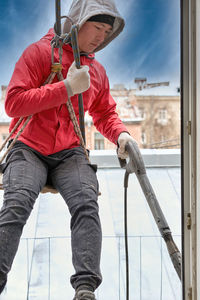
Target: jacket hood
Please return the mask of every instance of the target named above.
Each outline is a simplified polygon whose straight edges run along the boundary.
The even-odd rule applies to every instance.
[[[113,0],[73,0],[73,1],[69,10],[69,12],[65,22],[64,21],[63,29],[63,33],[69,33],[71,29],[71,26],[75,24],[79,26],[79,30],[83,24],[91,17],[95,15],[102,14],[106,14],[115,17],[115,19],[112,30],[108,37],[105,39],[103,43],[94,50],[94,52],[96,52],[100,50],[109,44],[114,38],[118,36],[123,29],[125,24],[124,20],[120,15]]]

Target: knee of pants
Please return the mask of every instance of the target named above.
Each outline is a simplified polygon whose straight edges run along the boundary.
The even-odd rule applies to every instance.
[[[0,212],[0,226],[8,224],[18,224],[25,225],[28,218],[33,208],[34,203],[34,199],[30,196],[26,195],[26,192],[22,191],[18,192],[6,192],[4,196],[4,200],[2,208]]]
[[[72,218],[71,219],[71,229],[72,229],[74,225],[79,224],[79,226],[84,226],[85,224],[85,222],[92,225],[93,222],[98,223],[100,223],[99,218],[99,207],[96,199],[82,199],[80,196],[80,200],[78,203],[76,202],[71,210],[71,214]]]

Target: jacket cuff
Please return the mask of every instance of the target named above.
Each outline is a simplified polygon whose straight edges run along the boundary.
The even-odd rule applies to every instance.
[[[73,95],[73,93],[70,85],[67,79],[66,79],[63,81],[67,90],[68,96],[68,97],[72,97]]]
[[[123,132],[125,132],[129,134],[130,136],[130,134],[127,130],[123,130],[119,132],[117,132],[116,137],[114,141],[117,146],[119,147],[118,142],[119,135]]]

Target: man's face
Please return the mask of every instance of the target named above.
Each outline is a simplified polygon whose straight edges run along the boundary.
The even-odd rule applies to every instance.
[[[105,39],[112,30],[112,26],[108,24],[99,22],[94,22],[87,21],[81,28],[78,33],[78,40],[79,48],[80,52],[92,53]]]

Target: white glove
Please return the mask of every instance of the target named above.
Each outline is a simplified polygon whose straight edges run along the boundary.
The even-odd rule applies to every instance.
[[[64,79],[64,82],[68,92],[68,94],[70,97],[76,94],[79,94],[87,90],[90,86],[90,82],[89,67],[86,65],[80,67],[80,69],[77,69],[75,63],[76,62],[73,62],[68,71],[66,79]]]
[[[128,158],[128,153],[129,152],[125,151],[125,146],[129,141],[136,142],[127,132],[123,132],[119,135],[118,140],[119,149],[118,147],[118,153],[117,153],[119,158],[124,159]]]

